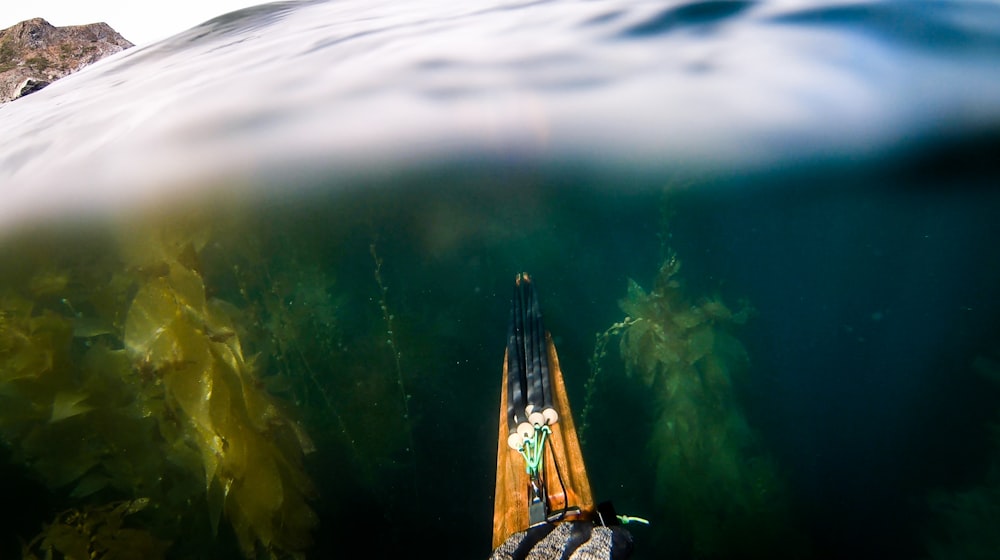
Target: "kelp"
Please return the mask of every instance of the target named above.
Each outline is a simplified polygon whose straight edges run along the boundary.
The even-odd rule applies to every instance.
[[[213,239],[212,228],[194,221],[181,224],[145,224],[103,237],[93,245],[58,239],[27,246],[2,257],[10,266],[0,289],[0,436],[18,460],[31,467],[50,489],[86,506],[110,498],[147,498],[151,506],[143,519],[154,532],[176,539],[196,535],[226,518],[246,556],[302,556],[317,520],[308,504],[313,489],[302,463],[311,442],[283,405],[268,393],[241,344],[248,326],[236,322],[243,316],[237,307],[210,294],[201,269],[201,254]]]
[[[22,548],[22,560],[62,559],[69,560],[156,560],[163,559],[170,543],[156,537],[146,530],[127,526],[126,517],[137,513],[149,506],[148,498],[115,502],[103,505],[71,509],[58,514],[52,523],[46,525],[40,533]]]
[[[394,472],[412,464],[411,420],[403,395],[401,355],[392,323],[394,319],[387,296],[388,287],[381,279],[381,259],[376,257],[355,266],[373,266],[372,281],[363,286],[369,291],[358,298],[348,298],[337,286],[334,271],[339,270],[337,255],[329,255],[323,243],[309,243],[312,236],[295,231],[293,226],[282,224],[258,239],[242,239],[224,243],[237,249],[223,255],[213,254],[214,268],[205,275],[217,285],[232,285],[234,306],[244,318],[236,324],[246,354],[254,356],[257,369],[268,372],[260,381],[274,393],[293,404],[323,452],[322,460],[332,460],[347,468],[334,480],[337,486],[323,491],[367,492],[386,503],[398,500],[400,489],[390,489],[376,480],[386,471]],[[255,329],[244,329],[243,324],[255,324]]]
[[[252,557],[257,546],[285,552],[303,551],[310,543],[310,531],[317,521],[307,502],[313,488],[303,469],[300,455],[311,445],[300,429],[261,387],[253,369],[244,356],[234,320],[224,303],[209,299],[199,268],[198,253],[205,241],[195,236],[176,237],[173,230],[153,230],[151,239],[139,239],[141,250],[127,251],[133,267],[151,272],[141,281],[127,315],[124,332],[124,345],[137,368],[162,388],[165,409],[170,413],[162,417],[161,433],[171,433],[198,451],[203,465],[210,512],[215,520],[221,510],[229,520],[246,555]]]
[[[655,420],[648,447],[655,463],[656,497],[670,523],[688,538],[694,558],[791,557],[802,551],[788,527],[788,512],[782,484],[771,461],[747,421],[737,395],[737,385],[749,366],[747,350],[731,332],[748,320],[752,309],[744,303],[734,312],[718,298],[688,299],[679,276],[681,263],[674,252],[668,249],[652,289],[648,291],[631,279],[620,307],[627,317],[599,336],[592,367],[596,368],[610,337],[620,336],[619,348],[627,374],[649,388],[656,402]]]
[[[104,336],[74,337],[73,319],[48,309],[38,309],[28,300],[9,293],[0,299],[0,433],[23,463],[29,464],[48,486],[55,489],[66,488],[72,497],[84,497],[103,491],[117,491],[130,494],[140,488],[155,495],[163,483],[174,484],[179,470],[166,460],[155,436],[156,424],[139,406],[141,389],[124,350],[111,348]],[[120,453],[130,449],[127,459]]]

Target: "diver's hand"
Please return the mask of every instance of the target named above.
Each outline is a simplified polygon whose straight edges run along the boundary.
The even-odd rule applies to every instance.
[[[571,521],[573,522],[545,523],[512,535],[493,552],[490,560],[554,560],[571,557],[581,560],[625,560],[630,556],[633,546],[632,536],[625,528],[619,525],[609,527],[585,521]]]

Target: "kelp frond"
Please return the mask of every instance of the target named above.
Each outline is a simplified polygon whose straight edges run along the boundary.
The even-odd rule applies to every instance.
[[[198,451],[203,465],[205,486],[211,512],[225,512],[246,555],[252,557],[257,547],[292,553],[304,551],[311,541],[310,532],[317,519],[307,503],[313,488],[302,467],[302,449],[297,427],[263,389],[244,356],[236,325],[223,306],[209,300],[197,263],[197,250],[193,241],[184,244],[172,238],[153,254],[162,261],[151,264],[146,253],[137,265],[159,271],[141,281],[125,320],[124,344],[138,370],[148,372],[162,388],[166,414],[160,421],[177,425],[176,431],[171,427],[160,430],[181,440],[174,446],[189,445]]]
[[[110,234],[88,252],[76,245],[54,243],[3,255],[4,264],[14,263],[0,288],[0,437],[10,448],[15,459],[31,467],[48,487],[75,500],[95,501],[142,496],[156,504],[143,519],[167,535],[184,536],[191,529],[228,519],[246,556],[300,556],[307,547],[316,518],[308,503],[313,487],[301,464],[310,440],[280,404],[266,392],[243,348],[244,325],[238,325],[233,306],[209,295],[200,260],[211,236],[209,228],[192,222],[184,225],[143,224],[120,239]],[[42,557],[55,551],[74,558],[85,542],[102,542],[101,530],[118,522],[104,521],[75,526],[63,518],[48,531]],[[81,505],[72,519],[91,520],[105,511]]]
[[[141,511],[148,505],[148,499],[136,499],[68,510],[58,514],[52,523],[46,525],[42,532],[22,548],[22,560],[47,560],[55,558],[63,558],[67,560],[104,559],[127,560],[158,560],[164,558],[170,543],[162,540],[145,530],[127,526],[126,517]]]
[[[656,492],[670,521],[678,523],[691,540],[692,554],[699,558],[746,556],[748,550],[768,550],[774,557],[791,556],[800,550],[790,537],[782,486],[768,457],[761,450],[755,435],[747,423],[735,393],[736,376],[748,367],[748,356],[743,346],[730,332],[746,321],[752,310],[745,303],[735,312],[716,297],[693,301],[687,297],[678,275],[682,264],[673,252],[669,250],[650,291],[630,279],[626,296],[619,304],[627,319],[614,326],[626,372],[651,389],[659,411],[648,446],[656,466]]]

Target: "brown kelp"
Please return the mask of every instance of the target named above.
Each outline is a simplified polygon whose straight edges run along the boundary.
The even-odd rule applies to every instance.
[[[247,326],[237,324],[242,311],[209,292],[201,266],[202,253],[212,238],[212,228],[193,221],[180,224],[146,224],[117,233],[100,234],[94,244],[60,238],[9,245],[2,259],[6,268],[0,292],[0,435],[18,460],[31,467],[48,486],[79,505],[79,511],[116,499],[149,500],[144,519],[156,534],[171,541],[215,527],[224,516],[246,556],[300,556],[308,545],[316,518],[307,502],[313,489],[301,462],[311,443],[283,405],[269,394],[241,343]]]
[[[125,322],[124,345],[137,370],[150,379],[151,392],[160,393],[166,413],[161,416],[160,430],[174,446],[188,446],[200,456],[213,521],[220,511],[226,514],[245,553],[251,557],[256,546],[284,551],[302,551],[308,546],[315,517],[306,500],[313,490],[301,464],[301,453],[309,444],[302,433],[261,386],[249,361],[244,357],[235,322],[226,303],[209,298],[199,269],[198,254],[202,240],[183,229],[178,237],[173,230],[152,229],[150,237],[132,236],[139,244],[139,250],[126,250],[127,266],[146,271],[139,283]]]
[[[170,543],[159,539],[146,530],[127,526],[126,517],[142,511],[150,502],[146,499],[120,501],[98,506],[86,506],[80,509],[72,509],[62,512],[33,539],[22,547],[22,560],[38,560],[56,558],[77,559],[110,558],[122,560],[158,560],[164,558]]]
[[[656,402],[655,419],[648,446],[655,464],[656,496],[664,516],[689,542],[694,558],[788,557],[802,551],[788,532],[787,506],[776,470],[747,421],[737,394],[738,376],[746,371],[749,363],[747,352],[732,331],[747,321],[752,311],[745,303],[735,312],[717,298],[688,299],[679,276],[681,263],[674,252],[668,249],[651,291],[630,280],[626,297],[619,304],[627,317],[599,336],[592,364],[595,374],[610,339],[620,336],[619,347],[627,374],[649,388]],[[593,392],[594,382],[588,384],[588,392]]]

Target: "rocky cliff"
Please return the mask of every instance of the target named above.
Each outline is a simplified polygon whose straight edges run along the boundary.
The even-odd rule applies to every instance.
[[[0,31],[0,103],[4,103],[43,88],[53,81],[74,72],[105,57],[134,46],[105,23],[96,23],[87,25],[56,27],[41,18],[34,18]]]

